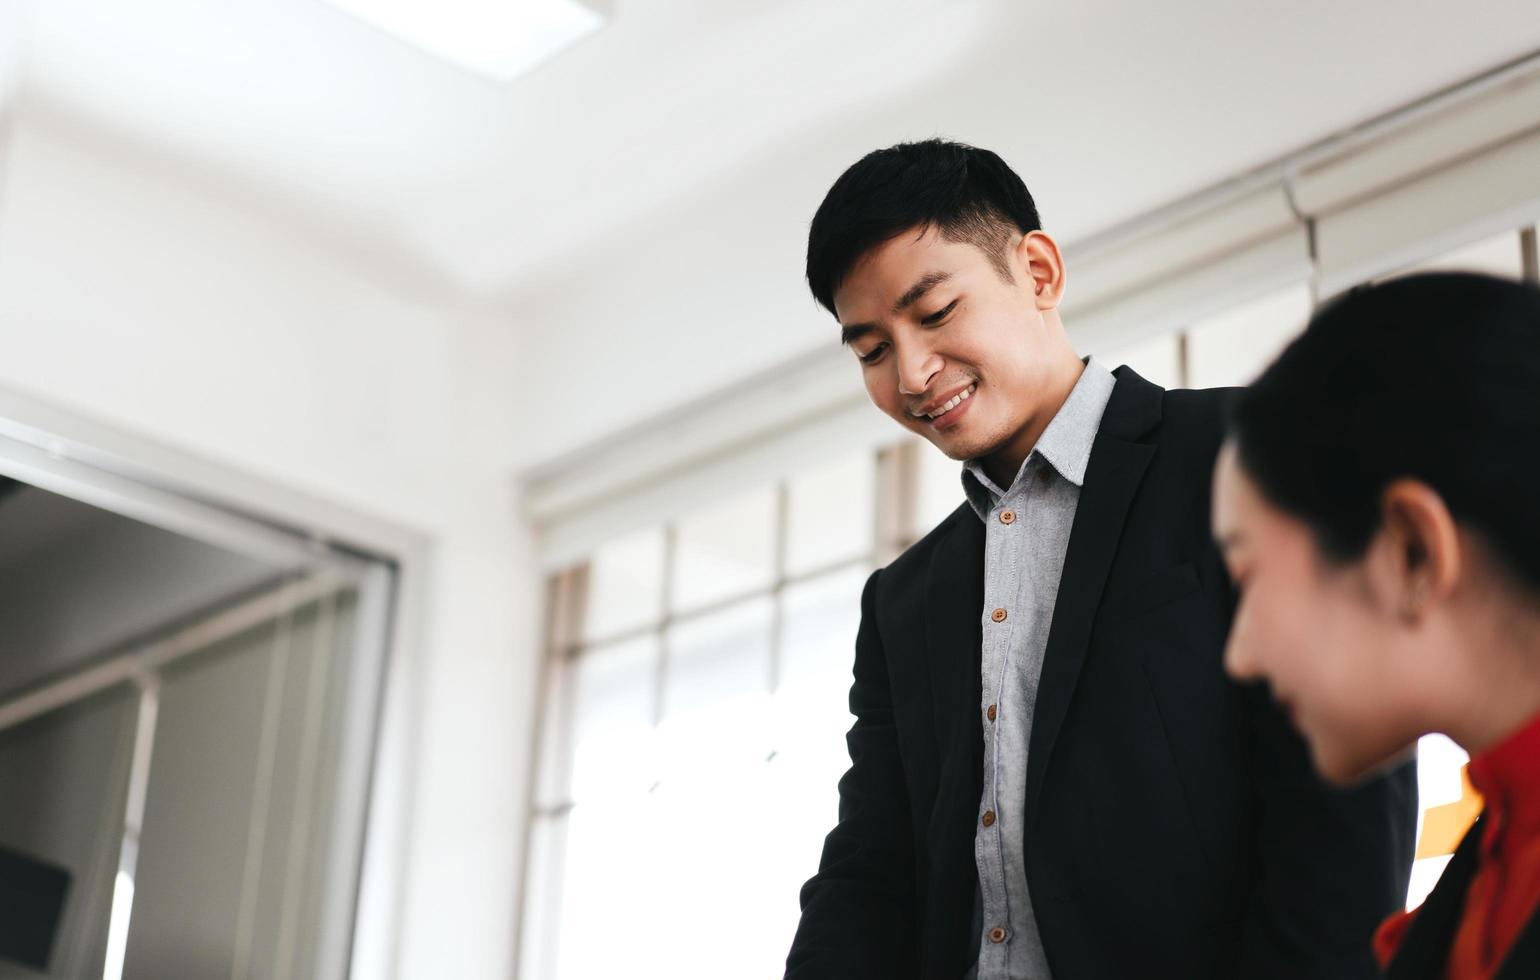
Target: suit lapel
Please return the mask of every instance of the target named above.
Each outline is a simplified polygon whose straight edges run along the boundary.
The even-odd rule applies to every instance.
[[[947,757],[976,741],[967,770],[969,780],[982,777],[982,723],[979,717],[981,686],[984,529],[976,514],[965,504],[952,516],[952,528],[933,553],[927,579],[925,629],[937,741],[943,767],[965,761]]]
[[[1135,442],[1159,422],[1162,390],[1125,367],[1116,372],[1118,378],[1093,445],[1070,534],[1042,668],[1029,747],[1026,783],[1026,811],[1031,822],[1056,741],[1069,707],[1086,654],[1092,624],[1121,535],[1125,517],[1155,450],[1154,442]]]

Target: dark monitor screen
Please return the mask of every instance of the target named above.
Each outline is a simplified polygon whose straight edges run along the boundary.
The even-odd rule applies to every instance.
[[[0,958],[40,970],[46,970],[63,909],[70,878],[67,870],[10,849],[0,845]]]

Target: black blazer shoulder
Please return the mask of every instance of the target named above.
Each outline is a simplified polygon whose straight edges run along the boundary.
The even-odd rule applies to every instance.
[[[1243,389],[1236,388],[1207,388],[1162,390],[1162,437],[1173,441],[1177,446],[1211,458],[1216,455],[1225,433],[1230,405]]]

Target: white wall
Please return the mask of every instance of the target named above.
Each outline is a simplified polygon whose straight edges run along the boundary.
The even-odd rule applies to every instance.
[[[0,179],[0,385],[191,453],[422,532],[431,543],[420,637],[407,645],[415,720],[407,753],[411,812],[389,823],[405,828],[399,977],[505,978],[509,975],[537,644],[537,588],[507,458],[518,434],[508,396],[517,354],[509,326],[477,311],[455,308],[399,275],[327,246],[323,229],[296,229],[238,188],[204,184],[158,159],[57,123],[23,116],[12,130]]]

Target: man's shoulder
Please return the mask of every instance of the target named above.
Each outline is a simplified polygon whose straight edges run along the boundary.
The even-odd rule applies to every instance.
[[[1172,389],[1163,391],[1160,423],[1154,436],[1159,446],[1158,458],[1164,461],[1156,467],[1199,468],[1205,481],[1226,435],[1231,404],[1241,388],[1209,388],[1205,389]]]
[[[1222,435],[1227,422],[1230,405],[1243,389],[1236,387],[1222,387],[1199,389],[1166,389],[1162,397],[1162,428],[1183,433]]]

